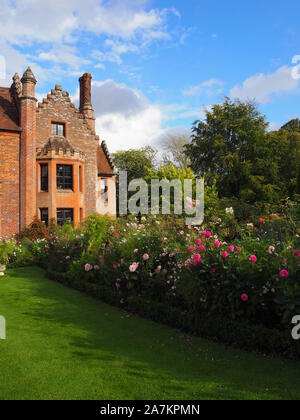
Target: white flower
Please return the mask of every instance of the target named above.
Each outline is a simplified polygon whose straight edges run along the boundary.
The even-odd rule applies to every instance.
[[[226,208],[226,214],[230,215],[234,215],[234,210],[231,206],[230,208]]]

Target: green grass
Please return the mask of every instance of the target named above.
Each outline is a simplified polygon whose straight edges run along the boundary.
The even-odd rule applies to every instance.
[[[36,268],[9,270],[5,277],[0,278],[0,313],[7,318],[7,341],[0,341],[0,360],[1,366],[0,399],[189,399],[300,399],[300,363],[270,358],[233,349],[184,334],[180,332],[125,313],[46,279],[42,271]]]

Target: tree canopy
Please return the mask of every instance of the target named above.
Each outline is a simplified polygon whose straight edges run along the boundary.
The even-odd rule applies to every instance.
[[[191,162],[191,166],[195,173],[204,176],[208,185],[216,183],[220,196],[227,197],[234,196],[250,202],[259,201],[266,201],[273,202],[296,193],[299,189],[299,173],[300,133],[293,131],[297,124],[290,124],[287,128],[271,133],[267,132],[268,124],[253,102],[232,101],[227,97],[222,105],[214,105],[211,110],[207,110],[204,121],[195,121],[193,129],[192,142],[185,147],[187,156]]]
[[[164,165],[173,165],[182,169],[187,168],[190,162],[189,159],[185,153],[185,145],[189,144],[190,140],[189,136],[185,135],[168,135],[162,142],[162,147],[164,152],[162,158]]]
[[[132,149],[125,151],[118,151],[112,155],[113,160],[116,167],[119,171],[128,171],[128,182],[132,181],[133,179],[144,178],[148,175],[148,169],[154,169],[156,160],[157,152],[156,150],[149,146],[141,149]]]

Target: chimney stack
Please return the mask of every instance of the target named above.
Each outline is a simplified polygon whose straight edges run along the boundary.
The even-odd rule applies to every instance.
[[[21,146],[20,150],[21,156],[20,163],[21,175],[20,189],[21,203],[21,215],[20,220],[21,230],[22,230],[31,223],[36,213],[36,130],[36,108],[35,87],[37,82],[31,69],[28,67],[21,80],[22,84],[22,92],[20,98],[20,125],[22,129],[21,136]]]
[[[86,73],[79,79],[80,87],[80,111],[84,116],[88,122],[90,127],[91,128],[94,133],[95,131],[95,120],[94,113],[92,105],[91,92],[91,87],[92,75],[88,73]]]

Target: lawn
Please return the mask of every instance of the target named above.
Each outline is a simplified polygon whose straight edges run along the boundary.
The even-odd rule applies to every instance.
[[[7,341],[0,341],[0,360],[1,366],[0,399],[192,399],[300,399],[300,363],[267,357],[240,351],[184,334],[180,332],[125,313],[46,279],[42,271],[36,268],[26,268],[9,271],[5,277],[0,278],[0,314],[7,318]]]

